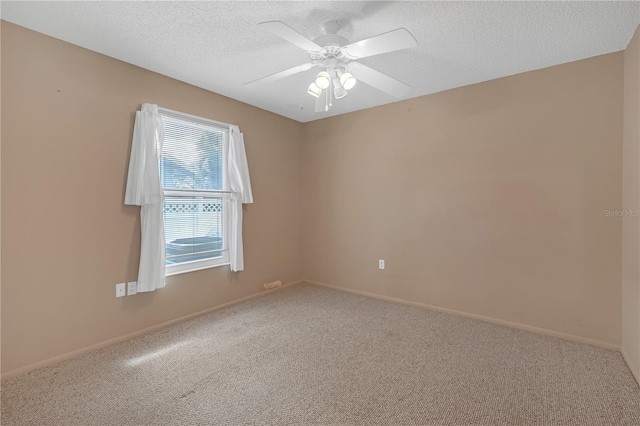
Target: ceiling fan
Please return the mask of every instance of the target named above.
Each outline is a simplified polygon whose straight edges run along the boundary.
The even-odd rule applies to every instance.
[[[323,34],[311,41],[279,20],[260,23],[261,27],[273,34],[307,51],[310,58],[310,62],[246,83],[245,86],[249,86],[268,83],[317,67],[320,71],[313,82],[308,86],[307,92],[316,98],[315,112],[327,111],[331,108],[333,99],[342,99],[357,82],[361,81],[381,91],[397,98],[404,96],[411,87],[354,60],[405,49],[417,46],[417,42],[408,30],[401,28],[353,43],[336,33],[340,30],[340,23],[334,20],[324,23],[321,27]]]

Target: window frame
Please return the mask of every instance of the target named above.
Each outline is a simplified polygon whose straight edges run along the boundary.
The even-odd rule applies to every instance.
[[[190,123],[199,128],[210,129],[221,132],[223,136],[222,145],[222,190],[199,190],[163,189],[164,197],[184,197],[188,199],[222,199],[222,256],[208,259],[204,259],[167,265],[165,260],[165,276],[171,276],[228,265],[230,264],[230,255],[229,240],[231,233],[231,224],[229,219],[230,201],[230,191],[228,175],[228,161],[230,125],[205,118],[163,108],[158,108],[158,112],[164,123],[164,118],[175,119]],[[161,152],[159,162],[163,158]],[[163,227],[164,223],[164,213],[163,215]]]

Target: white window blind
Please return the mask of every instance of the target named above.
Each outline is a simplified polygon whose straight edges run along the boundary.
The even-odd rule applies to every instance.
[[[165,230],[167,275],[191,271],[229,263],[229,250],[228,243],[229,235],[228,204],[227,159],[229,128],[219,123],[188,115],[160,109],[164,130],[164,143],[160,158],[160,174],[164,195],[163,215]]]

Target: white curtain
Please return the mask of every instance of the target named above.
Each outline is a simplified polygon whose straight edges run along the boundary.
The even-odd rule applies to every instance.
[[[235,272],[244,270],[242,231],[242,221],[243,215],[242,204],[253,203],[253,199],[246,155],[243,136],[240,132],[238,126],[230,126],[228,164],[230,190],[232,191],[230,198],[230,207],[229,211],[231,223],[231,233],[229,241],[230,259],[230,269]]]
[[[163,191],[160,179],[159,166],[159,160],[164,140],[162,119],[158,112],[157,105],[143,104],[141,110],[136,114],[125,199],[125,204],[141,206],[141,247],[137,292],[148,292],[165,286],[165,238],[163,218]]]

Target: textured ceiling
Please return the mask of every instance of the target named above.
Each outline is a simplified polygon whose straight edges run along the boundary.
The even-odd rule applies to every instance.
[[[392,102],[396,99],[362,83],[357,84],[347,97],[336,101],[329,112],[314,113],[314,98],[305,92],[318,70],[313,69],[267,85],[246,87],[243,83],[307,62],[307,52],[261,29],[257,24],[264,21],[279,20],[311,39],[321,35],[320,27],[323,22],[337,19],[344,25],[338,34],[353,42],[401,27],[411,31],[419,47],[363,59],[358,61],[412,86],[405,99],[624,49],[640,21],[640,2],[278,2],[272,1],[228,2],[2,2],[0,11],[2,19],[247,103],[299,121],[305,122]]]

